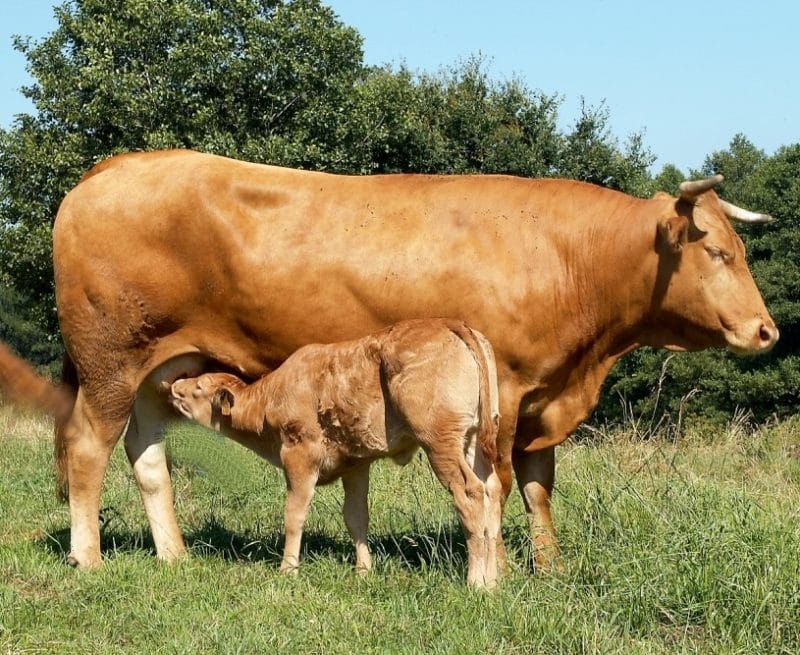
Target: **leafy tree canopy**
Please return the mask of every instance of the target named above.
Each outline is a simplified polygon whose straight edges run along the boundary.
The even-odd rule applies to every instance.
[[[363,64],[361,36],[317,0],[69,0],[56,9],[57,27],[39,42],[17,37],[15,47],[26,56],[33,83],[22,91],[34,104],[33,114],[18,116],[9,130],[0,130],[0,336],[23,354],[41,363],[57,360],[57,326],[53,299],[50,231],[60,200],[90,166],[121,151],[186,147],[257,162],[359,174],[378,172],[506,173],[527,176],[563,176],[589,181],[644,197],[659,189],[675,194],[684,174],[668,164],[654,178],[648,170],[654,159],[637,133],[621,144],[611,133],[608,108],[583,106],[574,124],[564,131],[557,128],[560,98],[532,90],[518,79],[499,82],[489,77],[483,61],[475,56],[437,73],[413,72],[404,67],[368,67]],[[644,350],[625,358],[611,376],[599,415],[618,417],[620,393],[633,412],[649,412],[655,403],[671,412],[726,416],[738,406],[752,408],[759,417],[793,412],[800,397],[800,180],[800,143],[768,156],[741,135],[736,135],[727,150],[711,153],[695,176],[721,172],[727,177],[719,193],[736,204],[775,215],[775,225],[742,227],[756,279],[781,329],[782,339],[772,356],[747,361],[716,352],[673,358],[664,368],[665,353]]]
[[[252,161],[352,173],[408,171],[441,172],[502,172],[526,175],[566,175],[634,191],[640,187],[652,158],[636,136],[623,152],[608,130],[606,109],[586,109],[572,132],[563,135],[555,128],[559,99],[531,91],[517,80],[499,84],[488,77],[480,59],[473,58],[440,75],[414,74],[404,68],[369,68],[363,64],[361,37],[318,0],[165,0],[156,4],[145,0],[70,0],[56,9],[57,28],[39,42],[17,37],[14,46],[26,56],[34,83],[22,91],[34,104],[35,114],[19,116],[10,130],[0,132],[0,270],[3,277],[31,301],[30,318],[43,323],[50,334],[58,332],[53,308],[50,227],[62,197],[95,162],[121,151],[187,147]]]

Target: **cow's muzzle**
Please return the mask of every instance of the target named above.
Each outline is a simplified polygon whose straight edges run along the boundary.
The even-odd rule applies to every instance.
[[[766,352],[772,349],[779,339],[779,330],[774,324],[772,325],[762,324],[759,330],[759,352]]]
[[[755,319],[742,329],[729,336],[728,341],[728,346],[733,352],[743,355],[755,355],[764,354],[770,351],[775,345],[779,338],[779,329],[771,322],[766,322],[760,319]]]

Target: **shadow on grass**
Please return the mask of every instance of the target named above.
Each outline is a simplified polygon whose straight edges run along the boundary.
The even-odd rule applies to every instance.
[[[403,534],[374,534],[369,537],[370,550],[377,561],[398,561],[411,570],[466,568],[466,548],[463,533],[458,522]],[[216,558],[233,562],[263,562],[279,566],[282,556],[284,536],[282,530],[271,530],[257,535],[231,531],[215,518],[211,516],[200,526],[188,531],[184,536],[186,546],[193,558],[211,559]],[[149,531],[132,531],[123,527],[115,528],[113,520],[102,521],[101,536],[101,547],[104,557],[111,559],[121,554],[142,552],[155,556],[155,548]],[[320,559],[327,559],[354,564],[354,546],[349,539],[334,538],[315,531],[308,531],[303,534],[301,561],[309,562]],[[69,549],[69,529],[64,528],[37,540],[37,545],[65,562]],[[527,536],[515,530],[505,536],[506,546],[512,558],[527,551]]]

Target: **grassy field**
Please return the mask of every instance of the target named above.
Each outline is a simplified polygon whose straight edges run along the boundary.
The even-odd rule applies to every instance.
[[[422,458],[403,468],[381,463],[373,469],[371,546],[376,570],[365,580],[352,571],[353,553],[340,515],[341,493],[339,485],[318,490],[308,522],[300,576],[290,579],[279,576],[283,487],[281,474],[237,446],[187,426],[176,426],[169,435],[177,511],[192,557],[174,567],[157,563],[139,497],[121,448],[116,452],[106,482],[102,505],[105,566],[98,572],[73,571],[64,564],[68,540],[68,511],[54,498],[50,427],[41,419],[0,407],[0,653],[514,653],[799,653],[800,637],[800,420],[753,431],[740,423],[723,432],[689,435],[675,442],[604,433],[560,447],[554,512],[563,549],[563,572],[544,574],[531,570],[525,517],[515,491],[503,527],[513,560],[511,570],[496,594],[474,593],[465,588],[465,548],[451,505]]]

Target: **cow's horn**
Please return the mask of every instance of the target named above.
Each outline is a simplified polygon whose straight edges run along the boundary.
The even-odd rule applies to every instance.
[[[680,196],[683,200],[691,201],[701,194],[713,188],[724,180],[721,174],[716,175],[700,180],[682,182],[679,186]]]
[[[772,216],[765,214],[758,213],[743,209],[730,203],[720,199],[719,204],[725,214],[731,219],[749,223],[766,223],[773,220]]]

